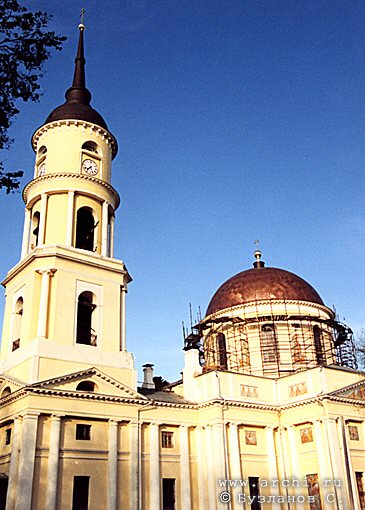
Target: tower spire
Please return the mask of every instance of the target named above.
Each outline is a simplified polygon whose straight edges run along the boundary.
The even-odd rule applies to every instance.
[[[85,65],[86,62],[84,54],[84,34],[85,26],[83,22],[85,10],[81,10],[81,22],[79,25],[79,37],[72,84],[65,94],[66,102],[54,109],[47,118],[45,123],[69,119],[86,121],[100,126],[105,129],[108,129],[107,125],[101,115],[91,107],[90,103],[92,98],[90,91],[86,88]]]
[[[83,35],[85,27],[83,23],[79,23],[79,36],[78,47],[76,56],[75,61],[75,66],[73,79],[72,86],[67,90],[65,95],[66,99],[66,102],[74,102],[86,105],[89,105],[91,100],[91,95],[90,91],[86,88],[85,67],[86,61],[84,55],[84,42]],[[83,12],[82,17],[83,19]]]

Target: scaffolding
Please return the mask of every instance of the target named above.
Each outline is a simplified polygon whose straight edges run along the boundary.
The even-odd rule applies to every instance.
[[[290,312],[284,301],[283,313],[279,315],[275,313],[271,301],[268,315],[260,315],[259,304],[256,301],[256,314],[245,317],[244,312],[238,316],[224,316],[200,321],[185,339],[185,349],[199,348],[201,363],[204,372],[214,370],[224,370],[253,375],[261,375],[274,378],[318,366],[335,365],[357,369],[355,345],[352,330],[334,318],[323,318],[318,310],[318,316],[303,313],[298,302],[298,313],[292,313],[292,302]]]

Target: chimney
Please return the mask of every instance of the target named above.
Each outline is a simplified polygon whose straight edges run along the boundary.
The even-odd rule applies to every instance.
[[[143,366],[144,380],[142,386],[142,388],[151,389],[155,389],[155,385],[153,381],[153,369],[154,365],[152,364],[144,364]]]

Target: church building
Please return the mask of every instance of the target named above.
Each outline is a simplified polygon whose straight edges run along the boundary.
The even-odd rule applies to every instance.
[[[24,188],[25,211],[21,258],[3,280],[6,293],[0,364],[0,510],[282,510],[365,510],[365,373],[357,369],[352,329],[341,323],[312,286],[297,275],[282,269],[265,267],[260,250],[256,250],[254,265],[229,279],[213,295],[204,316],[185,337],[183,377],[171,384],[153,375],[153,364],[144,364],[144,383],[138,388],[133,356],[127,349],[125,303],[130,276],[124,263],[114,257],[114,220],[121,199],[112,184],[112,163],[118,151],[118,144],[102,116],[90,105],[91,95],[85,83],[84,28],[81,23],[72,86],[67,90],[65,103],[54,109],[31,137],[35,156],[34,177]]]

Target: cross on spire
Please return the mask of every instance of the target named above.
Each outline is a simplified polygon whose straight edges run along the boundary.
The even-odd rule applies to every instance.
[[[80,18],[80,22],[83,26],[84,24],[84,18],[85,12],[86,12],[84,8],[81,9]]]

